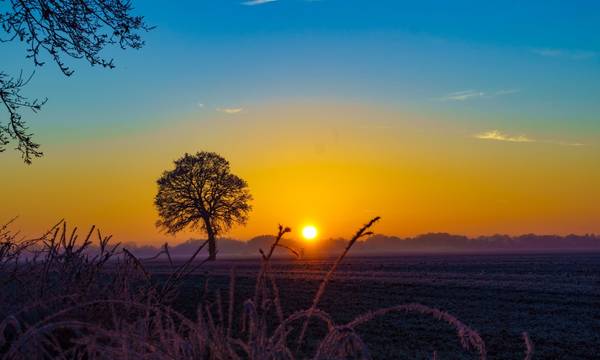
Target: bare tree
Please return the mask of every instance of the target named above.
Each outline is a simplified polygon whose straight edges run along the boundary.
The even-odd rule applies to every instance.
[[[57,64],[64,75],[69,76],[73,74],[73,70],[63,61],[64,57],[84,59],[90,64],[110,68],[114,67],[113,59],[103,57],[101,53],[107,45],[117,45],[123,49],[131,48],[140,49],[144,43],[139,33],[151,29],[144,22],[143,17],[132,15],[133,8],[128,0],[0,0],[0,25],[5,34],[0,34],[0,42],[20,41],[26,44],[26,57],[32,60],[35,67],[44,65],[44,58],[48,57]],[[22,76],[12,77],[0,70],[0,101],[9,114],[7,123],[0,121],[0,153],[12,139],[17,142],[16,149],[21,153],[25,163],[31,163],[32,158],[42,156],[42,152],[38,150],[39,145],[35,143],[19,111],[23,108],[38,111],[46,100],[29,100],[20,93],[31,77]]]
[[[209,258],[213,261],[216,257],[216,236],[236,224],[245,224],[251,207],[249,203],[252,199],[246,181],[235,175],[230,173],[229,162],[219,155],[211,152],[199,152],[194,155],[186,154],[175,162],[175,169],[164,172],[157,182],[159,189],[154,201],[160,217],[156,225],[172,235],[186,228],[195,230],[199,229],[207,233],[209,244]]]

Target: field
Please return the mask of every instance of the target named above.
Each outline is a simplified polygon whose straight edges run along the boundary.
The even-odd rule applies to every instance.
[[[289,229],[280,228],[278,236],[270,248],[251,258],[228,259],[224,256],[211,263],[203,252],[207,240],[186,258],[172,258],[167,246],[153,258],[138,258],[125,248],[110,244],[110,237],[97,232],[98,246],[91,246],[91,230],[84,241],[77,243],[77,233],[60,222],[49,235],[30,241],[15,241],[16,236],[10,232],[0,233],[4,240],[0,251],[0,359],[88,358],[93,359],[280,359],[526,359],[594,359],[600,347],[600,253],[496,253],[392,256],[384,257],[345,256],[357,239],[365,235],[376,218],[360,229],[337,258],[304,258],[296,259],[272,257],[280,239]]]
[[[481,254],[459,255],[413,255],[386,257],[349,257],[344,260],[328,286],[318,308],[331,314],[337,323],[344,323],[369,310],[405,303],[418,303],[446,311],[478,331],[485,340],[489,359],[523,359],[525,351],[521,334],[525,331],[529,333],[535,347],[534,359],[588,359],[599,358],[600,344],[600,253],[573,254]],[[435,350],[439,359],[477,358],[476,354],[462,351],[455,331],[444,323],[422,315],[407,315],[403,314],[384,317],[357,329],[374,358],[405,358],[430,359]],[[260,266],[258,260],[242,259],[220,260],[212,264],[206,264],[187,279],[182,288],[175,307],[192,315],[198,301],[217,293],[227,295],[231,269],[236,268],[236,302],[252,297],[256,276]],[[284,310],[288,316],[292,311],[308,308],[322,278],[334,259],[316,260],[292,260],[274,259],[272,266],[278,280]],[[148,265],[148,269],[156,276],[167,271],[168,263],[159,261]],[[322,336],[313,332],[312,337]]]

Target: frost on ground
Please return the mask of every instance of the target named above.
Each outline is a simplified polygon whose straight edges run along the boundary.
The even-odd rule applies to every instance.
[[[530,358],[532,354],[545,353],[538,339],[546,335],[538,328],[529,338],[526,328],[516,329],[508,318],[502,338],[489,325],[497,323],[498,308],[502,302],[489,302],[489,298],[478,298],[477,283],[458,286],[454,274],[442,281],[441,292],[435,292],[437,279],[429,279],[430,284],[417,281],[402,283],[384,264],[400,264],[399,260],[364,259],[365,268],[361,270],[361,260],[345,257],[357,240],[368,235],[375,219],[357,231],[345,250],[337,259],[318,262],[273,260],[272,256],[287,230],[281,226],[277,239],[270,249],[262,249],[259,262],[227,262],[205,263],[201,258],[203,245],[187,261],[175,261],[169,256],[168,247],[155,260],[139,259],[93,229],[82,240],[62,222],[38,239],[22,240],[5,226],[1,231],[0,262],[0,357],[5,359],[70,358],[127,359],[131,358],[170,359],[287,359],[304,358],[327,359],[363,359],[395,356],[409,358]],[[488,288],[501,297],[502,283],[499,289]],[[485,341],[487,334],[493,335],[491,344]],[[485,331],[476,332],[473,322]],[[296,268],[308,270],[304,277]],[[408,269],[411,263],[400,265]]]

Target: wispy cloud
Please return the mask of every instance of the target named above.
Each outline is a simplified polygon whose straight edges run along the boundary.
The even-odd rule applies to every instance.
[[[441,100],[446,101],[464,101],[476,98],[480,98],[484,96],[486,94],[483,92],[472,90],[465,90],[463,91],[453,92],[446,95],[440,98]]]
[[[584,143],[574,142],[570,142],[559,140],[541,140],[537,139],[524,135],[512,135],[504,133],[498,130],[492,130],[473,135],[475,138],[483,140],[501,141],[505,142],[522,143],[541,143],[558,145],[565,146],[584,146]]]
[[[521,90],[515,89],[502,89],[497,91],[489,92],[482,91],[476,90],[468,90],[453,92],[445,95],[439,98],[439,100],[444,101],[464,101],[476,99],[481,98],[490,98],[518,93]]]
[[[242,2],[242,5],[248,6],[252,6],[261,5],[269,3],[279,1],[277,0],[247,0],[249,1]]]
[[[585,50],[573,50],[553,48],[538,48],[531,51],[538,55],[545,57],[563,58],[567,59],[576,60],[582,60],[594,58],[600,54],[598,52]]]
[[[480,133],[475,135],[476,138],[484,140],[506,141],[509,142],[535,142],[535,140],[528,137],[524,135],[520,135],[516,136],[505,134],[497,130],[492,130],[486,132]]]
[[[223,113],[230,114],[237,114],[242,112],[243,110],[243,108],[217,108],[216,110]]]
[[[545,143],[550,143],[558,145],[567,146],[577,146],[575,147],[585,146],[585,144],[584,143],[574,142],[556,141],[541,141]]]

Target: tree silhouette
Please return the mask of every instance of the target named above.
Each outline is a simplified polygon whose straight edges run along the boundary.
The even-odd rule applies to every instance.
[[[200,229],[206,233],[209,241],[209,259],[214,260],[216,256],[216,236],[220,233],[229,229],[235,224],[245,224],[251,207],[249,203],[252,199],[246,181],[230,172],[229,162],[219,155],[211,152],[199,152],[194,155],[186,154],[175,162],[175,170],[165,171],[157,181],[158,187],[158,192],[155,198],[155,204],[158,210],[160,218],[156,223],[158,227],[163,229],[170,234],[174,234],[186,228],[195,230]]]
[[[131,48],[139,50],[144,44],[139,32],[151,29],[144,22],[143,17],[132,15],[132,6],[129,0],[0,0],[0,28],[5,34],[0,34],[0,43],[19,41],[26,44],[26,57],[31,59],[36,67],[44,65],[44,58],[48,57],[57,64],[64,75],[69,76],[73,74],[73,70],[63,61],[64,57],[84,59],[90,64],[108,68],[114,68],[113,60],[102,57],[101,52],[107,45],[117,45],[123,49]],[[31,163],[32,158],[43,156],[42,152],[38,150],[39,145],[35,143],[20,113],[22,108],[38,111],[46,100],[29,100],[21,94],[21,90],[32,77],[23,77],[22,72],[18,77],[13,77],[0,70],[0,103],[8,113],[9,117],[6,123],[0,121],[0,153],[12,139],[17,142],[16,149],[21,153],[25,163]]]

